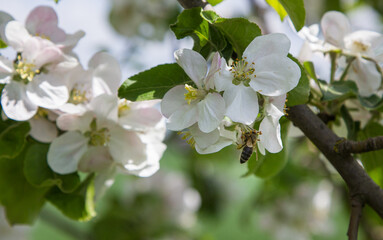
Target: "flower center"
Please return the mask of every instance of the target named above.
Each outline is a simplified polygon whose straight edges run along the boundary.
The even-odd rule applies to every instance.
[[[70,98],[69,98],[68,102],[76,105],[84,102],[88,101],[88,98],[86,97],[87,93],[87,91],[85,90],[82,91],[77,88],[73,88],[70,94]]]
[[[20,55],[18,55],[14,65],[15,72],[18,74],[15,77],[14,75],[14,80],[17,80],[22,81],[26,84],[32,81],[35,75],[40,73],[40,69],[36,69],[36,65],[32,63],[28,63],[25,61],[23,61]]]
[[[353,41],[351,46],[351,50],[354,52],[364,53],[368,51],[370,47],[370,45],[362,42],[360,41]]]
[[[105,146],[109,143],[110,139],[110,134],[109,129],[105,128],[97,129],[96,122],[96,121],[94,118],[90,125],[91,129],[91,130],[86,132],[84,135],[89,138],[88,144],[92,146]]]
[[[122,116],[123,115],[130,110],[130,106],[128,105],[128,101],[125,99],[120,99],[118,106],[118,116]]]
[[[255,64],[252,62],[249,67],[249,63],[246,60],[246,56],[244,59],[238,60],[238,59],[233,62],[231,66],[230,72],[232,72],[234,76],[232,82],[234,85],[238,85],[241,83],[248,87],[250,86],[249,84],[251,80],[250,76],[252,75],[255,77],[254,71],[255,71],[253,67],[250,67],[250,66]]]
[[[42,108],[38,108],[38,110],[34,117],[32,118],[36,119],[43,118],[47,118],[48,116],[48,110]]]
[[[206,94],[207,93],[203,90],[197,89],[187,84],[185,84],[185,88],[188,92],[184,94],[185,98],[185,99],[188,103],[189,104],[194,100],[198,99],[202,99]]]

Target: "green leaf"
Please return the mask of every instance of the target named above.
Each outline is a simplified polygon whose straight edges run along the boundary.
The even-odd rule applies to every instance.
[[[359,95],[358,96],[359,102],[360,100],[361,105],[368,109],[373,110],[374,110],[381,107],[383,104],[383,96],[381,97],[376,96],[375,94],[368,97],[363,97]]]
[[[360,153],[360,158],[362,162],[364,167],[372,179],[383,188],[383,150],[378,151],[373,151],[361,154]],[[383,126],[378,123],[374,122],[369,122],[362,131],[359,132],[358,138],[360,141],[365,140],[372,137],[383,136]]]
[[[209,23],[201,17],[202,8],[198,7],[199,8],[185,9],[178,17],[176,23],[170,26],[171,30],[175,33],[177,39],[181,39],[190,36],[194,39],[195,43],[194,47],[198,51],[209,42]]]
[[[220,17],[216,12],[208,10],[209,11],[203,11],[201,12],[201,16],[210,23],[215,23],[219,18],[220,20]]]
[[[312,62],[311,61],[307,61],[303,63],[303,65],[308,75],[317,82],[318,80],[316,75],[315,68]]]
[[[146,71],[137,74],[131,77],[123,83],[119,90],[118,95],[121,98],[125,98],[129,100],[136,101],[155,99],[162,99],[166,92],[175,86],[183,84],[191,84],[192,82],[181,67],[178,64],[174,63],[170,64],[159,65]]]
[[[74,173],[65,175],[61,175],[56,173],[51,170],[47,163],[47,155],[49,148],[48,144],[36,143],[29,147],[26,153],[24,167],[24,172],[25,176],[29,183],[35,187],[50,187],[56,185],[64,192],[72,192],[79,186],[80,182],[80,178],[78,174]]]
[[[266,0],[267,3],[277,12],[280,17],[281,21],[283,21],[283,20],[287,14],[286,10],[284,8],[280,3],[278,0]]]
[[[207,2],[211,4],[213,6],[214,6],[222,2],[224,0],[207,0]]]
[[[4,157],[13,158],[17,156],[22,150],[24,146],[27,135],[28,136],[30,129],[29,123],[27,122],[18,122],[9,126],[4,130],[0,133],[0,157]]]
[[[284,147],[279,153],[269,153],[266,149],[266,155],[258,154],[258,161],[254,155],[249,159],[248,164],[248,172],[244,175],[247,176],[251,174],[255,174],[258,177],[266,179],[276,175],[278,173],[283,169],[287,162],[287,148],[286,150],[287,142],[287,134],[289,125],[289,121],[284,117],[280,119],[281,129],[281,136]]]
[[[322,101],[330,101],[338,99],[345,99],[353,96],[356,95],[358,90],[356,85],[355,82],[351,81],[336,81],[330,84],[322,80],[319,80],[319,83],[322,94],[323,94]]]
[[[38,215],[45,201],[44,197],[49,188],[35,188],[28,182],[24,176],[23,169],[23,162],[25,155],[25,151],[24,151],[14,158],[0,157],[0,202],[5,207],[7,218],[10,224],[32,224],[35,219]]]
[[[7,45],[1,38],[0,40],[0,49],[6,48],[7,46]]]
[[[232,46],[234,50],[238,55],[240,59],[243,53],[246,48],[254,38],[261,35],[261,30],[257,24],[253,23],[246,19],[242,18],[236,18],[228,19],[220,18],[212,25],[219,29],[228,40]]]
[[[296,58],[295,58],[290,54],[287,56],[294,61],[299,67],[301,71],[301,77],[300,77],[298,85],[287,94],[287,101],[286,105],[289,107],[293,106],[307,103],[309,99],[310,92],[309,79],[308,80],[307,74],[304,68]]]
[[[79,221],[87,221],[91,219],[96,215],[94,203],[94,176],[92,173],[78,188],[75,192],[71,193],[65,193],[61,192],[59,188],[55,187],[48,193],[46,197],[48,201],[58,208],[63,214],[72,219]]]
[[[285,9],[293,23],[296,30],[298,31],[304,26],[305,22],[305,14],[304,1],[302,0],[278,0],[283,7]]]

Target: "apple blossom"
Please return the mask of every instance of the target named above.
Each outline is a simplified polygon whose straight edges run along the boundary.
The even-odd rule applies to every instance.
[[[86,171],[99,171],[108,167],[114,166],[122,171],[142,176],[149,176],[158,170],[158,162],[162,154],[166,147],[162,142],[165,132],[164,123],[162,119],[158,120],[157,124],[151,128],[147,128],[146,131],[136,131],[127,129],[120,125],[118,117],[119,111],[118,98],[113,95],[104,94],[96,97],[91,100],[88,106],[88,111],[75,114],[64,114],[59,116],[57,120],[57,124],[59,128],[67,132],[55,139],[51,145],[48,154],[48,165],[56,172],[62,174],[74,172],[77,170]]]
[[[362,30],[352,32],[349,21],[343,13],[335,11],[328,11],[322,18],[321,25],[324,41],[316,37],[305,29],[302,34],[309,43],[309,45],[312,51],[318,51],[327,52],[336,50],[340,50],[342,55],[354,57],[348,70],[348,78],[355,81],[358,87],[360,96],[367,97],[377,92],[381,84],[381,74],[377,69],[377,64],[381,64],[383,61],[383,35],[377,32]]]
[[[244,52],[242,59],[234,61],[230,68],[226,64],[226,62],[223,58],[220,73],[214,79],[215,86],[218,91],[224,91],[223,96],[227,107],[226,114],[232,121],[249,125],[255,121],[259,111],[258,94],[266,96],[278,96],[286,93],[291,90],[298,84],[300,76],[300,70],[297,64],[289,58],[287,56],[290,46],[290,40],[283,34],[276,33],[257,37],[248,45]]]
[[[167,118],[167,128],[171,130],[178,131],[191,126],[196,122],[201,131],[207,133],[212,131],[217,128],[224,116],[225,110],[225,104],[224,100],[220,94],[214,90],[214,76],[219,69],[221,60],[219,53],[215,53],[209,72],[206,60],[198,53],[192,50],[186,49],[180,49],[174,53],[177,63],[181,66],[197,87],[197,88],[187,84],[177,86],[169,90],[165,95],[161,104],[161,110],[163,115]]]

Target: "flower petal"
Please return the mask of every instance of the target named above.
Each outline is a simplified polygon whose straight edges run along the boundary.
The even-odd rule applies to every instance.
[[[90,60],[88,65],[90,70],[92,68],[93,76],[93,95],[96,96],[106,93],[109,94],[117,94],[117,91],[120,85],[121,79],[122,78],[121,71],[118,61],[110,55],[104,52],[99,52],[94,55]]]
[[[113,162],[112,158],[107,147],[103,146],[90,146],[85,153],[81,159],[78,165],[78,169],[83,172],[88,172],[101,171],[108,168]]]
[[[200,88],[202,87],[203,79],[205,78],[207,71],[207,63],[205,59],[198,53],[192,50],[188,49],[180,49],[176,51],[175,50],[174,56],[177,62],[184,70],[189,77],[194,81],[196,85]]]
[[[162,116],[160,112],[157,109],[153,108],[143,108],[139,109],[134,109],[128,110],[128,113],[123,115],[119,117],[119,123],[126,129],[144,130],[148,128],[152,128],[156,126],[157,123],[161,120]]]
[[[202,148],[198,145],[195,146],[196,151],[200,154],[209,154],[214,153],[219,151],[225,147],[230,145],[233,143],[230,139],[222,138],[215,143],[216,144],[211,145],[206,148]]]
[[[2,56],[0,56],[0,84],[7,84],[10,82],[13,71],[14,71],[13,66],[13,62],[10,60]]]
[[[336,47],[343,48],[344,46],[343,39],[351,30],[350,24],[348,19],[347,18],[343,13],[335,11],[330,11],[325,14],[324,15],[321,20],[321,25],[322,31],[326,41],[336,46]]]
[[[12,81],[11,83],[7,84],[4,88],[2,92],[1,98],[1,102],[2,108],[7,117],[19,121],[24,121],[29,119],[35,115],[37,111],[38,107],[37,105],[30,101],[26,94],[26,90],[25,85],[17,82]]]
[[[301,74],[299,66],[293,61],[287,57],[276,55],[269,55],[255,62],[254,67],[255,71],[254,72],[256,76],[253,80],[250,81],[250,86],[256,91],[263,95],[270,96],[278,96],[286,93],[296,87],[299,81]]]
[[[225,111],[225,101],[222,96],[218,93],[210,93],[205,96],[206,97],[197,104],[198,108],[198,125],[202,132],[208,133],[212,131],[218,127],[224,117]]]
[[[63,105],[68,101],[69,97],[69,93],[68,89],[65,84],[62,80],[61,76],[52,74],[41,74],[34,77],[32,81],[27,85],[27,95],[30,100],[35,104],[41,107],[49,109],[55,109]]]
[[[59,61],[63,54],[61,50],[51,42],[49,40],[43,39],[39,37],[31,37],[26,40],[23,46],[23,50],[22,55],[23,59],[34,64],[36,68],[40,68],[46,64]]]
[[[25,28],[20,22],[15,21],[12,21],[8,22],[5,28],[5,33],[7,44],[11,46],[11,47],[15,49],[15,51],[19,52],[23,51],[24,43],[25,43],[27,39],[31,38],[31,37],[28,32]]]
[[[109,121],[116,123],[118,122],[118,97],[114,95],[103,94],[96,97],[92,99],[89,105],[90,109],[95,113],[95,117],[97,118],[97,127],[99,128],[107,125]]]
[[[359,57],[353,61],[353,62],[349,71],[349,76],[348,74],[349,79],[354,80],[358,87],[359,94],[362,96],[367,97],[377,92],[381,84],[381,79],[382,77],[376,68],[375,63],[372,62]]]
[[[48,164],[54,172],[61,174],[68,174],[76,171],[78,163],[87,150],[88,148],[88,139],[78,132],[71,131],[64,134],[57,138],[51,143],[47,156],[48,160]]]
[[[187,105],[188,105],[186,100],[185,99],[185,95],[187,92],[184,85],[180,85],[176,86],[171,89],[165,94],[161,103],[161,111],[163,115],[167,118],[168,118],[175,112],[183,108]]]
[[[189,127],[190,134],[191,134],[195,141],[197,146],[201,149],[205,149],[214,144],[219,140],[220,134],[218,129],[214,129],[214,130],[208,133],[202,132],[196,123],[193,126]]]
[[[226,114],[232,121],[241,123],[249,125],[255,120],[257,116],[259,111],[259,107],[257,93],[253,89],[249,87],[245,87],[245,86],[241,84],[237,86],[233,85],[233,87],[225,91],[223,96],[227,107]]]
[[[114,161],[125,166],[137,166],[143,163],[147,158],[146,150],[146,146],[137,135],[135,132],[123,129],[123,128],[117,125],[110,129],[110,138],[109,147],[110,153]]]
[[[58,128],[65,131],[76,131],[78,130],[84,133],[90,129],[90,125],[93,119],[94,119],[94,115],[90,112],[86,112],[86,113],[82,115],[78,114],[63,114],[58,117],[56,121]]]
[[[262,121],[259,130],[263,133],[259,136],[262,146],[265,148],[271,153],[275,153],[280,152],[283,148],[281,137],[280,130],[279,118],[274,118],[270,116],[266,116]]]
[[[248,46],[245,50],[243,54],[243,58],[246,58],[249,63],[254,62],[258,59],[267,56],[271,54],[275,54],[279,56],[287,56],[291,45],[290,41],[285,34],[279,33],[271,33],[273,34],[264,35],[256,37]]]
[[[197,104],[192,104],[188,105],[188,104],[183,107],[185,108],[180,109],[173,113],[167,121],[167,128],[170,130],[175,131],[179,131],[184,129],[192,125],[197,122],[198,118],[198,108]]]
[[[231,72],[230,72],[225,59],[223,58],[222,57],[221,62],[220,69],[213,77],[214,84],[217,91],[223,91],[232,87],[233,86],[232,82],[233,80],[233,76]]]
[[[207,76],[205,79],[205,89],[214,89],[214,75],[218,74],[218,72],[221,68],[222,63],[222,59],[224,59],[225,58],[221,58],[219,53],[217,52],[216,52],[213,57],[212,64],[211,62],[210,68],[208,72]]]
[[[49,143],[53,141],[58,135],[58,131],[55,124],[47,119],[42,117],[37,117],[39,118],[31,118],[29,121],[31,128],[30,132],[29,134],[35,139],[41,142],[45,143]]]

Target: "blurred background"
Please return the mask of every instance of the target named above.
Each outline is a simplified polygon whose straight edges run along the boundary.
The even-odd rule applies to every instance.
[[[255,239],[274,240],[345,239],[349,218],[349,203],[345,185],[338,175],[327,163],[312,144],[300,135],[299,131],[290,126],[289,141],[287,146],[288,160],[284,169],[275,176],[265,179],[258,178],[254,176],[242,177],[247,171],[247,166],[239,163],[239,152],[234,145],[214,154],[200,156],[176,134],[169,132],[166,139],[167,149],[161,161],[161,169],[151,178],[140,178],[120,175],[97,203],[97,216],[89,222],[81,223],[69,220],[48,203],[34,225],[9,227],[4,216],[4,212],[0,208],[0,239],[57,240],[92,239],[121,239],[134,240],[147,239],[186,240],[191,239],[206,240]],[[41,5],[53,6],[59,17],[59,26],[69,33],[84,29],[86,35],[79,43],[75,50],[84,66],[96,51],[107,51],[118,59],[125,79],[141,71],[160,64],[174,62],[173,51],[180,48],[192,48],[192,39],[177,40],[168,27],[182,10],[176,0],[62,0],[56,5],[53,0],[0,0],[0,10],[7,12],[22,23],[34,7]],[[329,10],[340,10],[347,13],[354,27],[382,32],[383,0],[306,0],[306,25],[318,23],[323,13]],[[278,15],[262,0],[225,0],[216,7],[217,13],[223,17],[246,17],[260,25],[263,33],[278,32],[286,33],[292,41],[291,54],[298,55],[302,42],[288,20],[281,22]],[[383,239],[382,221],[367,207],[361,224],[360,239]]]

